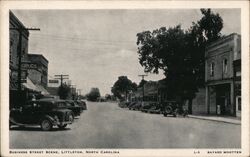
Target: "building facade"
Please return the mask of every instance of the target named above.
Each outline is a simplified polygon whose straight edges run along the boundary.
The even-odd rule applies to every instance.
[[[20,56],[23,61],[24,58],[26,54],[27,56],[28,50],[28,45],[29,35],[29,31],[25,30],[23,30],[24,29],[25,27],[17,17],[10,11],[9,16],[9,49],[10,47],[9,55],[9,68],[10,86],[10,90],[17,90],[18,72],[19,60]],[[19,29],[22,29],[23,31],[20,33]],[[19,54],[21,50],[21,57]],[[21,41],[20,39],[21,37]]]
[[[236,112],[240,112],[236,108],[236,96],[240,103],[240,92],[236,92],[241,89],[240,81],[239,77],[241,77],[240,71],[241,49],[241,36],[237,34],[233,33],[214,42],[210,44],[206,47],[205,56],[205,79],[206,103],[207,113],[210,114],[225,115],[236,116]]]
[[[11,108],[16,106],[20,106],[23,102],[25,102],[27,96],[27,92],[23,90],[22,91],[18,91],[18,85],[22,86],[21,85],[21,82],[18,82],[18,73],[19,66],[21,69],[21,63],[28,51],[28,50],[29,31],[24,29],[26,28],[25,27],[19,19],[10,11],[9,14],[9,100],[10,104],[9,107]],[[20,73],[22,77],[22,80],[25,80],[26,75],[26,71],[21,71]]]
[[[48,78],[48,61],[43,55],[39,54],[27,54],[27,61],[24,65],[23,63],[23,68],[27,68],[28,74],[28,76],[34,84],[40,85],[44,88],[47,88]]]

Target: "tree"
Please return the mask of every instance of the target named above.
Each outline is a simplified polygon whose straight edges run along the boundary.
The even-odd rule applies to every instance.
[[[71,87],[66,84],[62,84],[61,87],[60,85],[57,92],[61,100],[62,99],[67,99],[69,97],[70,91],[71,89],[69,88]]]
[[[135,83],[131,83],[133,82],[126,77],[128,76],[119,76],[117,81],[114,84],[111,91],[114,95],[115,96],[119,98],[120,99],[124,99],[124,95],[126,99],[127,97],[127,93],[128,95],[129,91],[135,91],[137,88],[137,84]]]
[[[146,85],[147,81],[143,79],[142,79],[138,86],[138,88],[141,87],[145,86],[144,85],[145,83]]]
[[[153,32],[147,31],[137,34],[137,40],[139,59],[140,64],[144,67],[146,72],[158,73],[159,69],[163,70],[166,77],[168,84],[168,88],[169,90],[168,97],[173,100],[175,95],[181,95],[182,87],[181,83],[184,76],[184,72],[185,68],[183,65],[184,63],[184,59],[186,55],[185,51],[186,43],[186,38],[184,30],[182,30],[180,25],[175,27],[171,27],[167,29],[164,27],[151,31]]]
[[[167,85],[167,91],[168,99],[174,99],[180,101],[189,100],[189,112],[192,113],[192,101],[199,86],[204,85],[205,68],[205,47],[207,43],[217,40],[221,36],[220,32],[223,26],[223,21],[221,17],[217,14],[212,13],[210,9],[200,9],[203,16],[202,18],[191,26],[189,30],[185,31],[182,29],[180,25],[166,29],[165,27],[151,31],[145,31],[137,34],[137,41],[139,58],[139,62],[144,68],[145,72],[150,72],[157,73],[161,70],[163,70],[166,77]]]
[[[90,92],[86,95],[87,99],[87,100],[92,101],[97,101],[97,100],[100,96],[100,92],[98,88],[91,88]]]

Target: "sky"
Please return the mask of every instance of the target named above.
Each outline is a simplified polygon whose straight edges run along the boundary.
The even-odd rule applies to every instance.
[[[119,76],[127,76],[133,82],[139,83],[141,79],[138,75],[144,73],[144,68],[139,64],[136,41],[136,34],[143,31],[156,29],[162,27],[172,27],[180,24],[183,29],[188,29],[192,23],[198,21],[201,17],[200,9],[142,9],[138,10],[132,9],[114,10],[104,10],[85,9],[81,10],[11,10],[26,27],[36,27],[42,29],[39,31],[30,31],[29,44],[28,49],[29,53],[40,54],[47,58],[49,62],[48,69],[49,79],[54,79],[54,75],[62,74],[69,75],[69,79],[71,80],[71,84],[76,85],[76,88],[82,90],[82,94],[88,93],[92,87],[99,87],[102,96],[110,92],[111,88]],[[212,9],[213,12],[219,13],[223,20],[224,24],[222,31],[223,36],[233,33],[237,33],[241,34],[240,9]],[[161,71],[160,74],[150,74],[144,79],[156,81],[165,78]]]

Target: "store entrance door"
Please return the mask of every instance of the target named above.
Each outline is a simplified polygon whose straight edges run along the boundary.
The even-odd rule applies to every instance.
[[[237,117],[241,117],[241,96],[236,96],[236,115]]]
[[[216,88],[216,113],[219,115],[229,115],[230,113],[230,84],[225,84],[221,85],[217,85]]]

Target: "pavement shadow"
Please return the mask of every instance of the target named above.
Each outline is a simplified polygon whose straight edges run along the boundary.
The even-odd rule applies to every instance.
[[[44,132],[48,132],[63,131],[68,131],[72,129],[70,128],[65,128],[61,129],[56,127],[55,128],[51,128],[53,129],[49,131],[44,131],[39,127],[34,127],[24,126],[26,127],[20,126],[22,127],[18,126],[14,126],[12,127],[8,130],[13,131],[31,131]]]

